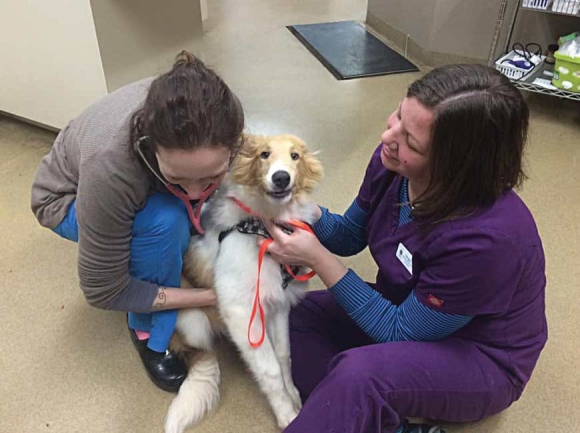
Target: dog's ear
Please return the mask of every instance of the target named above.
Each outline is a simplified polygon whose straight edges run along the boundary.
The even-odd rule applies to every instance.
[[[240,149],[238,154],[234,160],[229,173],[238,184],[250,185],[259,184],[259,177],[257,174],[258,166],[258,160],[256,157],[260,144],[260,136],[244,133],[242,137],[242,146]]]
[[[243,157],[247,158],[251,158],[255,155],[258,145],[259,137],[255,135],[244,132],[241,138],[242,142],[239,154]]]
[[[315,153],[305,148],[305,152],[304,152],[299,165],[300,174],[298,177],[301,189],[310,193],[318,183],[319,183],[323,176],[323,168],[321,163]]]

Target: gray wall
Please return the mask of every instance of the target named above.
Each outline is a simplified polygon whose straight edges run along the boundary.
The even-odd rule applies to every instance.
[[[410,34],[413,41],[423,47],[428,48],[429,41],[432,28],[432,23],[435,15],[436,1],[413,0],[368,0],[367,14],[372,14],[377,18],[404,34]]]
[[[394,40],[400,49],[404,49],[407,34],[410,40],[409,52],[429,64],[445,63],[449,60],[485,61],[488,57],[501,2],[501,0],[434,0],[430,1],[420,0],[368,0],[367,21],[381,33],[385,33],[388,38]]]
[[[110,92],[130,82],[163,72],[171,66],[171,61],[181,50],[186,49],[199,55],[199,43],[202,33],[202,25],[200,3],[194,0],[166,0],[162,2],[155,0],[91,0],[91,7],[108,90]]]

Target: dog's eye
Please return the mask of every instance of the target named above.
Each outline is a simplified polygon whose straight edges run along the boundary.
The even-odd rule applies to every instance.
[[[267,159],[269,157],[270,153],[271,152],[263,151],[260,155],[261,158],[263,159]]]
[[[295,153],[291,153],[291,158],[294,160],[298,160],[300,156],[299,154],[294,152]]]

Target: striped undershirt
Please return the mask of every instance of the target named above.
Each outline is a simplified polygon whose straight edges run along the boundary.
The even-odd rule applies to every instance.
[[[468,323],[472,317],[439,312],[421,303],[412,291],[402,304],[398,306],[393,304],[365,282],[350,268],[346,275],[333,286],[329,288],[337,301],[354,321],[376,342],[401,341],[437,341],[449,336]],[[367,246],[366,231],[367,213],[354,201],[344,215],[334,214],[322,207],[322,217],[313,227],[315,232],[325,247],[335,254],[342,256],[351,256],[361,251]],[[399,194],[399,227],[412,222],[408,191],[408,180],[404,177]]]

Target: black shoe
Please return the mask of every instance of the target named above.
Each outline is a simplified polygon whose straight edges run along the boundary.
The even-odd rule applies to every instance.
[[[187,375],[187,368],[185,362],[177,355],[171,352],[162,353],[153,351],[147,347],[148,340],[139,340],[134,330],[128,327],[132,341],[140,356],[148,375],[154,384],[165,391],[177,393],[180,387]]]

